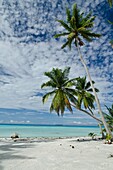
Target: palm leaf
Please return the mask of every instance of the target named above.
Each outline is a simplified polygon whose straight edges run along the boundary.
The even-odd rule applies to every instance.
[[[71,105],[67,97],[65,96],[67,95],[64,96],[65,104],[67,108],[70,112],[73,112]]]
[[[51,80],[47,82],[42,84],[41,87],[42,88],[46,87],[50,87],[55,88],[56,86],[56,84],[52,81]]]
[[[70,27],[74,29],[73,30],[77,29],[76,22],[76,20],[74,16],[73,15],[70,21]]]
[[[68,80],[69,73],[70,71],[70,67],[66,67],[63,72],[63,75],[64,79]]]
[[[72,93],[74,92],[70,90],[72,89],[66,89],[66,93],[68,96],[70,101],[74,104],[78,103],[77,102],[77,100],[75,96],[74,97],[75,93]],[[73,96],[73,94],[74,94],[74,95]]]
[[[87,35],[91,37],[96,37],[94,38],[98,37],[97,38],[101,37],[101,34],[99,34],[93,33],[89,31],[88,33],[87,31]]]
[[[65,48],[69,43],[69,41],[68,41],[62,45],[61,49]]]
[[[110,6],[111,8],[113,4],[113,0],[108,0],[108,2]]]
[[[52,90],[54,91],[48,93],[44,95],[42,99],[43,103],[45,103],[48,99],[49,97],[55,94],[56,90]]]
[[[58,37],[69,35],[69,33],[68,32],[64,32],[66,33],[57,34],[53,37],[56,38],[60,38]]]
[[[68,40],[68,46],[71,51],[72,40],[73,42],[74,37]]]
[[[44,75],[51,79],[53,82],[56,82],[54,73],[54,69],[50,72],[45,72]]]
[[[67,8],[66,8],[67,20],[67,22],[70,22],[71,18],[71,14],[69,9]]]
[[[68,26],[69,25],[64,22],[65,21],[59,20],[57,20],[64,28],[70,32],[71,30],[72,29]]]
[[[77,5],[76,2],[73,6],[72,15],[72,17],[73,15],[76,20],[76,25],[78,22],[79,14],[79,10],[77,9]]]
[[[75,82],[76,78],[72,78],[74,79],[67,80],[63,85],[65,87],[70,87],[75,86],[76,83]]]
[[[86,34],[82,32],[81,31],[81,36],[85,39],[87,40],[85,41],[92,42],[92,38],[91,38]]]

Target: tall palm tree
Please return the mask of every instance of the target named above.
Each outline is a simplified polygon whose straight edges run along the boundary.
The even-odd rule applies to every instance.
[[[67,37],[67,41],[65,42],[61,48],[63,49],[64,48],[67,46],[71,49],[72,42],[74,42],[74,44],[77,48],[80,59],[84,67],[87,74],[92,87],[95,98],[101,118],[107,132],[107,133],[111,135],[111,133],[110,129],[109,129],[104,117],[102,111],[99,100],[97,95],[93,84],[92,81],[89,71],[82,56],[80,49],[80,47],[84,45],[84,43],[83,39],[84,39],[89,42],[90,42],[94,39],[92,38],[98,38],[102,35],[98,34],[97,34],[91,31],[92,26],[93,28],[95,17],[90,15],[92,14],[90,13],[84,17],[84,13],[80,13],[80,10],[78,9],[76,4],[73,5],[72,14],[71,12],[67,7],[66,12],[67,16],[67,20],[66,22],[61,20],[57,20],[66,31],[67,32],[59,33],[61,34],[56,34],[55,37],[56,38],[63,36],[65,36]]]
[[[91,91],[90,84],[85,82],[85,87],[87,90],[87,92],[85,92],[85,89],[81,89],[79,88],[83,88],[78,85],[77,81],[83,80],[87,78],[79,78],[69,79],[68,77],[70,68],[68,66],[63,72],[62,70],[57,68],[55,70],[53,67],[52,71],[48,72],[45,72],[45,74],[50,80],[45,83],[42,84],[41,88],[47,87],[51,87],[52,89],[52,91],[45,94],[42,99],[43,103],[45,103],[49,97],[53,97],[52,102],[50,107],[50,111],[51,113],[54,109],[56,111],[59,116],[60,112],[62,116],[66,107],[71,113],[72,111],[72,106],[81,111],[87,114],[99,122],[101,122],[101,120],[94,116],[92,111],[90,111],[93,106],[94,109],[94,104],[93,104],[95,99],[93,95],[88,92],[88,90]],[[82,94],[83,98],[82,96],[81,100],[78,99],[80,95],[84,90],[84,95]],[[85,109],[82,109],[82,106],[81,106],[84,101],[84,103]],[[88,107],[89,111],[86,110]],[[79,94],[78,92],[79,90]]]

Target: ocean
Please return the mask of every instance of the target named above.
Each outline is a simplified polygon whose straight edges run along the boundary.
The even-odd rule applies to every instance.
[[[75,137],[84,136],[88,136],[89,133],[92,132],[100,136],[100,131],[99,127],[93,126],[64,126],[54,125],[56,126],[50,125],[26,125],[8,124],[3,124],[1,125],[0,126],[0,138],[8,138],[15,133],[17,133],[21,138],[30,137]]]

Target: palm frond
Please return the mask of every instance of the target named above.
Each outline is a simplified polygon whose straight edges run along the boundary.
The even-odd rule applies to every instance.
[[[45,72],[44,75],[51,79],[53,82],[56,82],[54,74],[54,67],[53,70],[50,72]]]
[[[94,24],[94,22],[92,21],[94,21],[96,17],[94,16],[90,17],[92,18],[86,20],[83,25],[83,27],[88,28],[89,26],[89,28],[93,26]]]
[[[65,23],[65,22],[61,20],[57,20],[61,25],[62,26],[67,30],[68,30],[70,33],[71,29],[68,25],[68,24]]]
[[[101,34],[98,34],[91,32],[88,30],[86,33],[88,36],[97,38],[101,37]],[[88,33],[88,31],[89,31],[89,32]]]
[[[68,32],[64,32],[66,33],[57,34],[53,37],[56,38],[60,38],[58,37],[69,35],[69,33]]]
[[[86,21],[90,19],[92,15],[92,14],[91,10],[86,16],[84,19],[84,21]]]
[[[70,102],[66,95],[64,96],[65,104],[67,108],[70,112],[73,112]]]
[[[65,41],[67,42],[63,44],[61,48],[62,49],[64,49],[69,43],[69,41]]]
[[[113,0],[108,0],[108,2],[110,6],[111,8],[113,4]]]
[[[48,99],[49,97],[54,95],[56,91],[56,90],[51,91],[53,92],[49,92],[43,96],[42,100],[44,104]]]
[[[74,37],[69,39],[68,40],[68,46],[71,51],[72,40],[73,42]]]
[[[89,90],[89,88],[93,89],[91,87],[91,83],[88,81],[85,86],[85,89],[88,90]],[[92,81],[93,84],[96,84],[94,83],[96,82]]]
[[[68,96],[70,101],[74,104],[76,104],[78,102],[76,97],[75,96],[75,92],[76,94],[75,90],[69,89],[66,88],[66,93]]]
[[[42,88],[46,87],[50,87],[55,88],[56,86],[56,84],[52,81],[51,80],[47,82],[42,84],[41,87]]]
[[[76,78],[72,78],[74,79],[67,80],[63,85],[63,87],[71,87],[76,85],[75,80],[76,82]]]
[[[79,11],[77,7],[77,4],[76,3],[73,5],[72,16],[74,16],[75,20],[76,20],[76,24],[78,24],[79,16]]]
[[[92,42],[92,38],[90,37],[86,34],[82,32],[81,35],[85,40],[86,38],[86,41],[91,42]]]
[[[70,8],[66,8],[67,20],[67,22],[70,22],[71,18],[71,13],[69,9]]]
[[[68,78],[70,70],[70,67],[66,67],[63,72],[63,75],[64,79],[68,80],[70,78]]]
[[[70,21],[69,24],[70,22],[70,27],[74,29],[73,30],[77,29],[76,24],[76,20],[74,16],[72,16]]]
[[[109,112],[109,113],[113,118],[113,107],[111,107],[111,108],[105,105],[105,106]],[[113,105],[112,104],[112,106],[113,106]]]

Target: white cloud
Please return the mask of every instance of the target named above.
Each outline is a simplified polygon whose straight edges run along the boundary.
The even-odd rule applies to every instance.
[[[45,90],[41,90],[41,84],[48,79],[42,74],[46,71],[50,71],[54,67],[58,67],[63,68],[66,66],[71,66],[70,77],[74,77],[83,76],[86,74],[82,65],[79,59],[77,52],[73,47],[71,52],[67,49],[63,51],[60,48],[62,44],[62,38],[58,42],[52,37],[47,41],[42,41],[34,43],[19,43],[20,39],[22,41],[29,39],[30,38],[25,36],[18,38],[16,34],[14,37],[14,31],[10,25],[10,23],[5,19],[8,14],[7,9],[5,14],[1,16],[2,24],[0,30],[4,31],[6,35],[1,38],[0,45],[0,108],[20,108],[33,109],[39,111],[49,111],[49,102],[43,106],[41,94],[45,93]],[[112,81],[110,77],[109,73],[113,74],[113,59],[111,59],[113,54],[111,47],[109,45],[108,34],[110,27],[103,21],[101,16],[97,16],[94,30],[100,32],[102,31],[104,35],[100,40],[94,40],[89,46],[86,42],[86,47],[81,48],[85,60],[89,67],[90,72],[93,80],[96,82],[95,86],[100,89],[99,98],[103,106],[106,102],[112,103],[113,94],[108,95],[113,92],[112,85]],[[37,16],[34,14],[36,10],[30,11],[26,9],[26,12],[29,17],[28,22],[29,29],[23,33],[33,33],[39,34],[40,30],[39,29],[37,33],[35,28],[34,33],[30,26],[34,25],[34,28],[39,27],[42,22],[42,33],[44,33],[47,28],[49,33],[50,26],[48,22],[43,23],[43,20],[39,22],[39,25],[35,24]],[[93,10],[96,5],[100,3],[100,0],[92,1],[93,2],[85,1],[79,1],[79,5],[83,6],[82,10],[89,10],[89,6],[91,5]],[[57,23],[55,27],[50,29],[56,29],[57,32],[59,32],[61,28]],[[52,5],[54,9],[56,1],[49,1]],[[24,1],[20,1],[21,3],[20,5],[23,10]],[[14,11],[16,18],[19,14]],[[51,11],[53,17],[55,18],[57,16],[53,16],[54,12]],[[44,16],[42,12],[39,16]],[[62,0],[62,5],[66,6],[65,5]],[[60,12],[60,18],[62,15]],[[39,95],[35,95],[39,93]],[[13,1],[10,2],[13,3]]]

